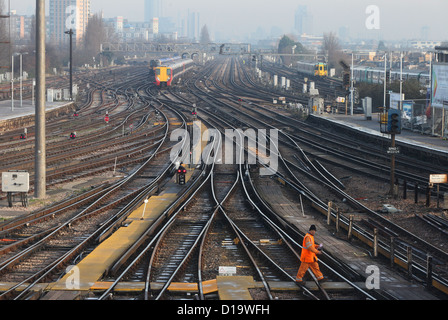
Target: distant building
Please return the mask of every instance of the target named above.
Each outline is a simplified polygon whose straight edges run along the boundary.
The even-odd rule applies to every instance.
[[[347,26],[340,26],[338,30],[338,35],[340,40],[345,42],[349,41],[350,37],[350,28]]]
[[[161,12],[162,7],[161,0],[145,0],[144,5],[144,21],[146,22],[150,22],[153,20],[152,19],[161,17]]]
[[[307,6],[299,6],[295,13],[295,22],[294,20],[295,29],[298,33],[300,35],[306,34],[308,35],[312,35],[313,33],[313,16],[312,14],[308,12]]]
[[[50,28],[50,41],[57,45],[69,44],[69,36],[65,32],[72,29],[74,33],[73,37],[74,43],[79,43],[83,37],[86,31],[90,14],[90,0],[50,0],[49,12]]]
[[[442,42],[440,41],[436,41],[418,40],[414,40],[416,41],[411,41],[409,42],[409,46],[414,49],[425,50],[427,49],[432,50],[437,46],[440,46]]]
[[[105,25],[112,29],[118,34],[123,32],[124,24],[124,20],[123,16],[116,16],[118,17],[104,19],[103,17],[103,23],[104,21]]]
[[[120,41],[129,42],[137,42],[153,40],[157,38],[159,33],[159,27],[158,18],[154,18],[149,22],[129,22],[121,17],[117,17],[110,19],[105,19],[104,21],[107,26],[114,28],[115,31]]]
[[[200,17],[199,13],[195,12],[193,12],[188,14],[187,27],[187,37],[193,41],[199,41],[200,35]]]
[[[32,16],[18,15],[17,15],[15,10],[11,10],[12,27],[12,38],[16,41],[22,42],[29,41],[31,38],[31,32],[32,28],[33,18]]]

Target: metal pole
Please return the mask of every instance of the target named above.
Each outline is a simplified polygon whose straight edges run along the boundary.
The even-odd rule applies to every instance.
[[[33,77],[32,88],[32,99],[31,103],[33,107],[35,104],[35,97],[34,99],[35,93],[34,95],[35,90],[35,86],[36,82],[34,78]]]
[[[45,0],[36,0],[36,81],[36,96],[35,125],[36,129],[35,148],[35,197],[41,199],[46,197],[46,165],[45,126],[45,80],[45,32],[46,28],[45,21]]]
[[[22,79],[23,75],[22,58],[22,53],[20,53],[20,101],[21,107],[23,107],[23,103],[22,88]]]
[[[12,55],[11,58],[11,77],[11,111],[14,111],[14,55]]]
[[[401,51],[400,56],[400,104],[399,109],[401,112],[402,108],[402,90],[403,80],[402,76],[403,68],[403,54]]]
[[[11,76],[11,99],[12,97],[11,104],[11,111],[14,111],[14,103],[13,99],[14,95],[13,80],[14,76],[13,75],[14,66],[14,62],[12,54],[12,35],[11,28],[12,30],[11,11],[11,0],[9,0],[8,3],[9,29],[9,57],[10,55],[12,60],[11,71],[12,71]]]
[[[395,153],[392,152],[391,155],[391,163],[390,182],[390,194],[395,197],[396,196],[395,189]],[[395,135],[393,132],[391,135],[391,147],[394,148],[395,148]]]
[[[386,108],[386,86],[387,70],[387,53],[385,53],[384,58],[384,111]]]
[[[70,38],[70,98],[72,102],[73,100],[73,71],[72,67],[73,61],[73,47],[72,43],[73,33],[73,29],[69,29],[71,30],[65,32],[65,34],[69,34]]]
[[[389,67],[390,65],[389,70],[389,84],[393,83],[392,82],[392,72],[391,74],[392,70],[393,54],[394,53],[390,52],[390,58]]]
[[[70,97],[72,102],[73,100],[73,62],[73,45],[72,43],[73,31],[74,30],[70,29]]]
[[[431,90],[430,99],[430,105],[432,109],[431,115],[432,117],[432,134],[434,137],[435,133],[434,127],[435,125],[435,110],[434,106],[432,102],[432,92],[433,88],[432,87],[433,81],[432,76],[433,78],[433,74],[432,57],[433,55],[431,51],[430,58],[430,86]]]
[[[353,75],[354,69],[354,56],[352,52],[352,60],[351,77],[351,90],[350,88],[351,94],[351,104],[350,113],[353,117],[354,105],[354,92],[353,79],[354,73]]]

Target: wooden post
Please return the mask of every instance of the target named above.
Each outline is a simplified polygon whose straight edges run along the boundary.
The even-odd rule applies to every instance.
[[[339,232],[339,208],[337,208],[336,213],[336,232]]]
[[[376,258],[378,255],[378,232],[377,228],[374,228],[374,239],[373,243],[374,242],[373,246],[374,252],[374,257]]]
[[[328,203],[327,218],[327,225],[330,225],[331,219],[331,213],[332,203],[330,200]]]
[[[352,234],[352,229],[353,225],[354,215],[350,215],[349,217],[349,221],[348,236],[348,240],[351,240]]]

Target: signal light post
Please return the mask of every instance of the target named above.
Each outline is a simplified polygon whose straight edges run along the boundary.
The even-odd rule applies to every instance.
[[[395,139],[395,135],[401,133],[401,111],[394,109],[389,109],[388,112],[387,128],[387,132],[391,134],[391,146],[388,151],[391,155],[391,165],[390,188],[390,194],[395,197],[398,195],[395,191],[395,156],[398,152],[396,148]]]
[[[177,173],[178,173],[178,181],[179,185],[185,185],[186,180],[185,178],[186,170],[183,166],[179,166]]]
[[[72,102],[73,100],[73,69],[72,65],[73,59],[73,35],[74,33],[72,29],[71,29],[68,31],[64,32],[64,33],[69,35],[70,37],[70,77],[70,98]]]

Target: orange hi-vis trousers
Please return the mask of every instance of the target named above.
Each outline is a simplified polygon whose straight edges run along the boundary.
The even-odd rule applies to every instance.
[[[319,268],[318,262],[313,262],[309,263],[305,262],[302,262],[300,266],[296,277],[296,281],[301,282],[299,281],[303,281],[303,277],[308,269],[309,268],[311,268],[311,270],[318,280],[320,280],[324,278]]]

